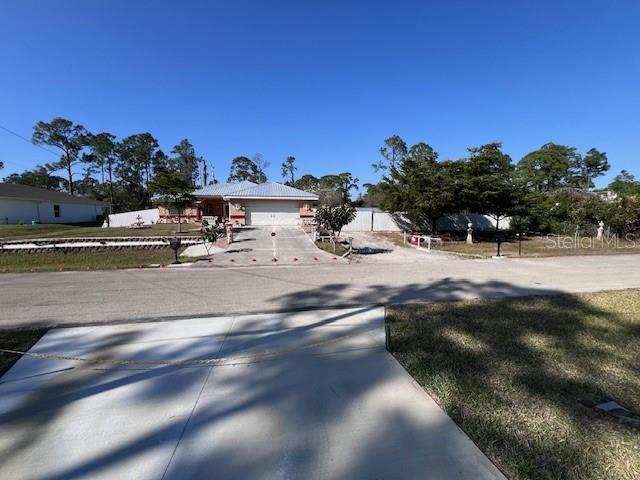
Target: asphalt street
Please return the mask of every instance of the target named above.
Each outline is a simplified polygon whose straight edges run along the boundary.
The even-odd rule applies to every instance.
[[[115,271],[67,272],[13,274],[0,274],[0,328],[36,325],[76,325],[142,321],[244,313],[257,313],[378,304],[425,301],[444,301],[464,298],[518,296],[551,293],[591,291],[640,287],[640,255],[585,256],[527,259],[486,260],[453,258],[446,261],[434,255],[432,262],[425,253],[425,262],[372,264],[366,263],[299,266],[235,267],[140,269]]]

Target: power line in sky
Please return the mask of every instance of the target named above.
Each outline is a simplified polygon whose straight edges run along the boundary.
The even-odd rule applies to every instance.
[[[61,155],[41,145],[35,144],[29,139],[6,127],[0,124],[0,129],[1,129],[7,132],[28,143],[31,145],[39,148],[58,157]]]

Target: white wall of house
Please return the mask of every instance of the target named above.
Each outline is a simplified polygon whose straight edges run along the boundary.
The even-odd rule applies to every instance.
[[[160,215],[158,207],[153,209],[149,209],[125,212],[109,215],[109,227],[127,227],[139,221],[143,222],[144,225],[151,225],[159,222]],[[107,225],[106,221],[103,226],[104,227],[108,226]],[[139,216],[141,220],[137,220]]]
[[[17,224],[22,223],[29,224],[34,221],[42,223],[72,223],[95,222],[98,215],[103,214],[103,207],[98,205],[88,204],[71,204],[48,202],[40,202],[33,200],[10,199],[0,198],[0,224]],[[59,217],[55,217],[54,205],[59,205]]]

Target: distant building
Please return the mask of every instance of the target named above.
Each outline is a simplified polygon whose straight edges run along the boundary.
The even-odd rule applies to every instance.
[[[34,222],[41,223],[76,223],[101,222],[110,209],[109,203],[71,195],[65,193],[17,184],[5,183],[0,183],[0,224],[30,224]]]

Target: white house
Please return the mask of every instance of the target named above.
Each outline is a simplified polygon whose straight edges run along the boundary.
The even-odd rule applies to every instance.
[[[60,192],[42,189],[18,184],[0,183],[0,224],[17,224],[22,223],[29,224],[33,222],[44,223],[80,223],[101,221],[104,215],[108,213],[110,207],[108,203],[86,198],[79,197]]]

